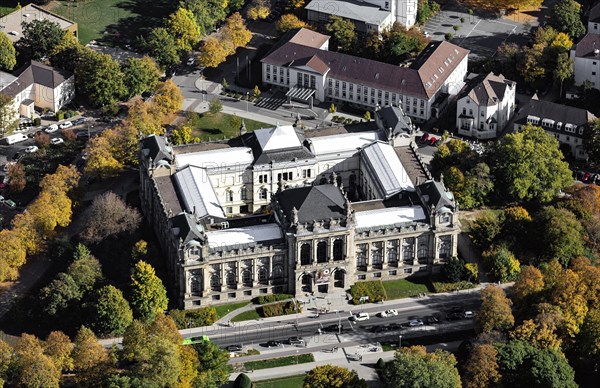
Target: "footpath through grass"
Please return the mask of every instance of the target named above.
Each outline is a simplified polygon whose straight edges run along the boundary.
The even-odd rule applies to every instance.
[[[219,140],[224,138],[231,138],[239,136],[239,126],[242,119],[241,117],[228,114],[221,112],[214,114],[208,112],[201,114],[193,113],[189,114],[186,121],[192,130],[192,138],[199,137],[202,141],[213,140]],[[243,120],[247,130],[249,132],[262,128],[269,128],[273,127],[272,125],[244,118]]]
[[[293,376],[282,378],[255,382],[254,384],[256,388],[303,388],[304,375],[296,375],[298,376]]]
[[[240,302],[238,303],[226,304],[224,305],[214,306],[217,313],[218,319],[222,318],[223,317],[229,313],[233,311],[241,308],[249,304],[251,302]]]
[[[290,356],[284,357],[265,360],[255,361],[251,361],[244,363],[245,369],[250,370],[255,370],[273,368],[292,365],[305,363],[314,362],[314,358],[312,354],[303,354],[296,356]]]
[[[232,322],[238,322],[250,320],[256,320],[261,318],[256,309],[251,309],[253,310],[246,311],[236,316],[231,319]]]

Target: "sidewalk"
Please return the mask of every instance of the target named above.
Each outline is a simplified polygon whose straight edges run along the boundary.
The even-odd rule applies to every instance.
[[[262,113],[249,112],[244,109],[240,109],[232,107],[226,104],[223,104],[222,113],[234,114],[241,118],[251,119],[255,121],[262,122],[272,125],[283,124],[294,124],[295,120],[291,118],[288,114],[278,113],[273,112],[273,114],[277,114],[281,117],[272,117]],[[190,98],[184,100],[182,110],[187,111],[192,111],[198,113],[203,113],[209,111],[209,101],[204,101],[197,99],[188,99]],[[219,98],[222,96],[210,96],[213,98]]]

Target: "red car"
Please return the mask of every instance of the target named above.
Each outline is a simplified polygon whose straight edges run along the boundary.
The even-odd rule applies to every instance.
[[[582,180],[582,182],[587,182],[589,179],[591,174],[588,172],[586,172],[583,177]]]
[[[435,146],[438,140],[438,139],[432,136],[428,141],[427,144],[432,145],[430,146]]]
[[[424,133],[420,139],[420,143],[423,144],[425,144],[429,139],[430,135],[428,133]]]

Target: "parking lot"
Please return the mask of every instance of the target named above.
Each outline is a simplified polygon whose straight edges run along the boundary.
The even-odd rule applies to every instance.
[[[456,44],[471,51],[471,57],[490,57],[494,55],[497,49],[502,43],[509,42],[522,43],[526,42],[531,25],[504,18],[498,18],[492,15],[470,15],[465,10],[448,8],[443,10],[433,17],[422,29],[433,40],[444,40],[447,33],[453,34],[452,43]],[[457,31],[453,28],[457,26]]]

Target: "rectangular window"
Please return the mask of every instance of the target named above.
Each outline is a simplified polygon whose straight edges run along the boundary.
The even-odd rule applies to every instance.
[[[420,100],[420,106],[423,107],[424,107],[425,103],[424,100]]]
[[[311,176],[311,171],[310,169],[306,169],[302,171],[302,177],[305,178],[310,178]]]
[[[316,87],[316,77],[313,75],[311,75],[310,78],[310,87],[313,89],[317,88]]]
[[[269,72],[270,72],[271,67],[270,66],[268,63],[266,66],[266,71]]]
[[[361,92],[361,87],[362,89],[361,85],[357,85],[357,93],[360,94]]]
[[[349,91],[352,92],[353,90],[353,88],[354,84],[350,83],[349,86]]]
[[[342,82],[342,90],[346,90],[347,84],[346,82]]]
[[[259,183],[268,183],[268,175],[266,174],[263,174],[259,175]]]
[[[226,213],[228,214],[232,214],[233,212],[233,208],[231,207],[226,207]]]
[[[233,195],[233,191],[229,190],[228,192],[227,190],[227,200],[228,202],[232,202],[234,200]]]
[[[302,75],[299,71],[297,74],[297,78],[296,82],[297,86],[301,85],[302,81]],[[330,81],[330,87],[331,85],[331,79]]]
[[[592,72],[592,75],[596,75],[596,72]]]
[[[339,88],[339,80],[336,80],[335,83],[335,87],[338,88]]]

